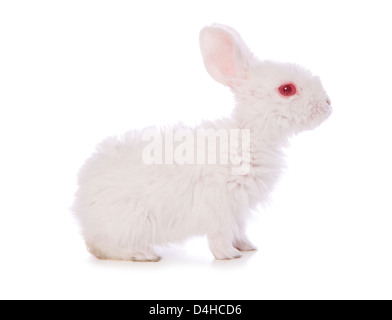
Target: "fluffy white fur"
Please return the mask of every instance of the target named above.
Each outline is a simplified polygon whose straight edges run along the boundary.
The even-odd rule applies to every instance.
[[[167,165],[163,164],[148,165],[143,163],[141,154],[144,146],[141,139],[142,131],[132,131],[120,138],[112,137],[102,142],[80,171],[79,185],[73,210],[80,224],[84,238],[91,253],[99,258],[142,261],[159,261],[153,246],[179,241],[194,235],[207,234],[211,251],[217,259],[231,259],[240,257],[240,251],[256,249],[245,234],[246,224],[250,213],[255,206],[266,201],[274,186],[284,166],[283,148],[289,137],[304,130],[313,129],[328,117],[331,112],[330,102],[319,79],[298,65],[259,60],[252,54],[236,31],[224,25],[213,25],[203,29],[200,34],[201,51],[207,70],[214,79],[231,88],[236,98],[236,106],[231,117],[214,122],[204,122],[200,128],[228,128],[249,129],[251,133],[251,156],[249,173],[241,176],[232,174],[231,165]],[[283,97],[277,90],[284,83],[294,83],[297,88],[297,94],[291,97]]]

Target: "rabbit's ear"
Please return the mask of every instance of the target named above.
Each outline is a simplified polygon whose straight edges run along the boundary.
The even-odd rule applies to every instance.
[[[210,75],[217,81],[232,88],[234,90],[242,81],[248,77],[249,67],[249,61],[252,57],[252,54],[238,33],[232,28],[221,25],[214,24],[214,25],[206,27],[200,32],[200,46],[205,66]]]

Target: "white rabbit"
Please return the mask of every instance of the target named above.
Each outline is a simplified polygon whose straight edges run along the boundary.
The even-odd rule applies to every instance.
[[[234,169],[239,166],[232,161],[228,163],[205,164],[191,161],[197,157],[193,154],[184,161],[178,160],[179,151],[172,149],[181,146],[177,138],[172,146],[166,136],[162,143],[154,146],[169,147],[154,164],[146,160],[146,148],[152,144],[146,144],[145,131],[132,131],[120,138],[114,137],[109,138],[99,145],[97,150],[85,164],[79,175],[79,185],[73,210],[80,224],[88,248],[97,258],[142,261],[156,261],[160,259],[154,250],[154,246],[180,241],[195,235],[207,235],[210,248],[216,259],[231,259],[241,257],[240,251],[254,250],[255,246],[249,241],[245,233],[246,224],[251,212],[257,205],[266,201],[274,186],[284,166],[283,147],[287,146],[287,138],[302,131],[312,129],[324,121],[331,113],[330,101],[319,79],[298,65],[259,60],[252,54],[236,31],[226,26],[214,24],[203,29],[200,34],[201,51],[207,71],[214,79],[230,88],[235,95],[236,105],[231,117],[212,122],[206,122],[192,130],[181,125],[171,128],[172,132],[188,130],[185,135],[196,137],[201,130],[241,130],[244,136],[249,133],[248,139],[242,140],[234,151],[249,144],[249,156],[238,157],[246,170],[238,173]],[[201,151],[192,144],[186,150]],[[177,152],[177,158],[173,160],[173,153]],[[164,133],[170,128],[158,132]]]

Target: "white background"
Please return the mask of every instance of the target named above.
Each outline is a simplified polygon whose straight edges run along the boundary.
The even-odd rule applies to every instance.
[[[0,1],[0,298],[111,299],[392,299],[392,238],[391,173],[392,62],[390,1],[170,1]],[[204,68],[199,51],[198,36],[200,28],[214,22],[228,24],[237,29],[258,57],[302,64],[320,76],[331,99],[334,110],[332,117],[319,128],[294,138],[287,153],[289,168],[275,191],[272,204],[259,212],[248,233],[259,250],[234,261],[214,261],[204,237],[162,249],[163,260],[156,264],[99,261],[88,254],[69,209],[75,192],[77,170],[104,137],[147,125],[177,122],[197,123],[202,119],[212,119],[230,114],[233,103],[230,92],[210,78]]]

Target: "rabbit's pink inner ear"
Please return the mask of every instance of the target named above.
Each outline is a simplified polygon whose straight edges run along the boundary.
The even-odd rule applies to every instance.
[[[217,58],[216,56],[217,61],[215,62],[217,66],[220,66],[220,70],[222,74],[223,77],[229,80],[230,79],[234,79],[236,76],[235,68],[234,53],[233,43],[229,36],[226,36],[221,39],[220,46],[217,51]]]
[[[218,28],[206,28],[201,36],[201,48],[203,55],[205,65],[207,70],[214,79],[228,86],[236,76],[235,46],[233,37],[228,33]]]

